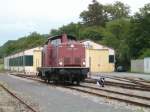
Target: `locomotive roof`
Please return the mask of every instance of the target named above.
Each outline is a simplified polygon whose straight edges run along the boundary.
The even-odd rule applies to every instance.
[[[62,37],[64,35],[58,35],[50,37],[49,36],[48,40],[52,40]],[[75,37],[71,35],[67,35],[68,40],[69,39],[76,40],[76,37]]]

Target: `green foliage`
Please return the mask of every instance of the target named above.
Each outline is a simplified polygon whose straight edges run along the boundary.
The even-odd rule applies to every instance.
[[[1,45],[0,52],[1,54],[2,52],[1,57],[6,56],[13,53],[21,51],[27,49],[38,46],[40,46],[48,39],[44,36],[46,35],[41,35],[35,32],[34,32],[29,35],[21,38],[17,40],[11,41],[6,42],[2,47]]]
[[[50,34],[51,36],[56,35],[60,35],[62,33],[60,31],[56,29],[52,29],[50,32]]]
[[[104,30],[103,35],[105,38],[103,38],[104,43],[115,48],[115,49],[119,47],[117,46],[123,43],[125,43],[126,39],[126,37],[130,29],[130,21],[127,19],[116,19],[118,20],[111,21],[107,23],[106,22],[106,26]]]
[[[103,43],[106,45],[110,46],[115,49],[116,53],[116,55],[117,65],[122,64],[120,65],[128,66],[128,65],[130,61],[130,55],[128,54],[129,50],[129,48],[127,42],[128,37],[127,39],[127,37],[130,30],[130,21],[127,19],[116,19],[118,20],[111,21],[107,23],[106,22],[106,27],[103,31]]]
[[[102,37],[101,33],[103,29],[102,27],[94,26],[89,26],[89,27],[82,25],[79,23],[71,23],[65,26],[63,26],[58,29],[52,29],[50,33],[50,35],[59,35],[65,33],[69,35],[71,35],[75,36],[78,40],[85,39],[90,39],[96,41],[98,40],[99,42],[102,38]]]
[[[102,40],[103,36],[102,38],[102,34],[103,28],[102,27],[94,26],[92,27],[85,27],[80,30],[81,31],[80,34],[80,38],[83,39],[90,39],[95,41],[99,41]]]
[[[80,16],[80,17],[83,21],[83,23],[89,26],[104,26],[107,21],[108,23],[108,21],[122,18],[126,18],[130,16],[129,15],[130,10],[129,6],[126,5],[121,2],[117,1],[113,4],[111,4],[103,5],[99,3],[95,0],[94,0],[92,4],[90,4],[87,11],[86,10],[81,13]]]
[[[80,28],[81,28],[81,24],[79,23],[75,24],[77,23],[71,23],[69,24],[61,27],[57,30],[58,29],[53,29],[51,30],[50,35],[59,35],[65,33],[69,35],[71,35],[79,38]]]
[[[147,49],[142,50],[141,55],[138,57],[142,59],[145,57],[150,57],[150,49],[147,48]]]
[[[0,58],[0,64],[3,64],[3,60],[4,59]]]
[[[4,59],[0,58],[0,72],[4,70],[4,67],[3,60]]]
[[[139,13],[135,13],[137,14],[131,19],[131,23],[132,25],[131,30],[129,34],[130,36],[128,40],[128,42],[130,49],[130,53],[133,58],[137,58],[141,56],[144,51],[142,50],[149,49],[150,47],[150,29],[149,31],[150,27],[150,4],[148,4],[143,7],[145,8],[141,8]]]
[[[4,69],[4,65],[2,64],[0,64],[0,71],[1,73]]]
[[[130,9],[129,6],[124,4],[120,2],[116,2],[113,4],[102,5],[95,0],[93,0],[93,3],[89,5],[88,10],[81,12],[80,17],[82,21],[83,24],[79,23],[71,23],[67,25],[63,26],[56,30],[56,29],[52,30],[50,34],[59,34],[64,33],[64,32],[75,36],[79,39],[90,39],[97,42],[102,43],[115,49],[116,53],[116,64],[118,65],[122,65],[128,68],[130,64],[130,60],[136,58],[143,58],[147,56],[149,56],[150,40],[150,4],[145,5],[144,7],[140,9],[140,12],[136,13],[134,16],[130,17],[129,16]]]
[[[109,20],[113,20],[123,18],[128,18],[129,17],[130,7],[129,6],[122,3],[122,2],[117,1],[113,4],[109,4],[105,6],[105,11]]]
[[[104,6],[96,1],[97,0],[93,0],[93,3],[88,6],[88,10],[87,11],[83,11],[80,15],[80,19],[81,17],[84,23],[85,24],[89,26],[95,25],[99,25],[104,26],[105,22],[107,21],[107,19],[104,13],[103,14],[104,10]]]

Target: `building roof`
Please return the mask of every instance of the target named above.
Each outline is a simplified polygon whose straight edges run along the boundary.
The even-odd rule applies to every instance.
[[[19,53],[23,52],[34,49],[39,48],[44,48],[41,46],[36,46],[38,47],[34,47],[26,49],[16,52],[13,53],[9,55],[8,55],[4,57],[9,57],[15,55],[15,54],[19,54]]]

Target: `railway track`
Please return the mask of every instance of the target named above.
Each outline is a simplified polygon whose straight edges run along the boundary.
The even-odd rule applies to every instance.
[[[31,107],[31,106],[26,103],[20,98],[16,96],[16,95],[3,85],[1,83],[0,86],[1,87],[8,93],[13,97],[18,100],[21,104],[26,105],[24,106],[33,112],[38,112]]]
[[[126,93],[115,91],[104,89],[91,86],[83,85],[79,85],[82,87],[91,89],[96,90],[107,92],[116,94],[121,95],[123,95],[137,98],[148,100],[150,101],[150,97],[147,97],[133,94]]]
[[[146,97],[141,96],[129,95],[130,94],[117,93],[113,91],[113,94],[108,91],[105,91],[105,92],[102,90],[100,90],[98,89],[85,86],[81,86],[77,87],[78,86],[71,87],[73,86],[68,86],[64,88],[70,88],[68,89],[79,91],[87,94],[88,92],[88,94],[100,97],[104,97],[108,99],[111,99],[127,103],[134,105],[142,106],[143,107],[148,107],[149,109],[150,105],[150,100],[147,100]],[[145,99],[144,101],[142,98],[142,97]],[[142,99],[144,102],[141,102]],[[119,95],[120,97],[117,96]],[[138,101],[139,100],[141,101]]]
[[[122,77],[112,76],[110,77],[111,76],[107,77],[107,78],[120,81],[126,82],[131,84],[135,84],[141,86],[142,85],[143,86],[150,87],[150,82],[146,80],[141,79],[137,78],[139,79],[135,79],[128,77]]]
[[[135,84],[130,84],[117,82],[109,81],[105,81],[105,85],[108,85],[118,87],[129,89],[135,90],[146,91],[150,91],[150,86]],[[91,83],[96,84],[97,80],[95,79],[86,79],[85,82],[87,83]]]
[[[105,97],[105,98],[119,101],[127,103],[134,105],[145,107],[150,107],[150,97],[148,97],[137,95],[130,94],[114,91],[110,90],[106,90],[99,88],[94,87],[87,85],[89,86],[83,85],[79,85],[81,86],[58,86],[60,87],[69,89],[77,91],[88,94],[100,97]],[[45,82],[39,79],[39,78],[26,76],[24,75],[22,76],[18,75],[14,75],[20,77],[25,78],[36,81],[43,83],[45,83]],[[131,86],[130,90],[132,88]]]

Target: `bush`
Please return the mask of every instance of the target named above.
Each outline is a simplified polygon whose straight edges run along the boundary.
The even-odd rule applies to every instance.
[[[4,65],[2,64],[0,64],[0,72],[4,70]]]
[[[150,49],[144,49],[146,50],[142,50],[142,52],[139,58],[143,59],[145,57],[150,57]]]

